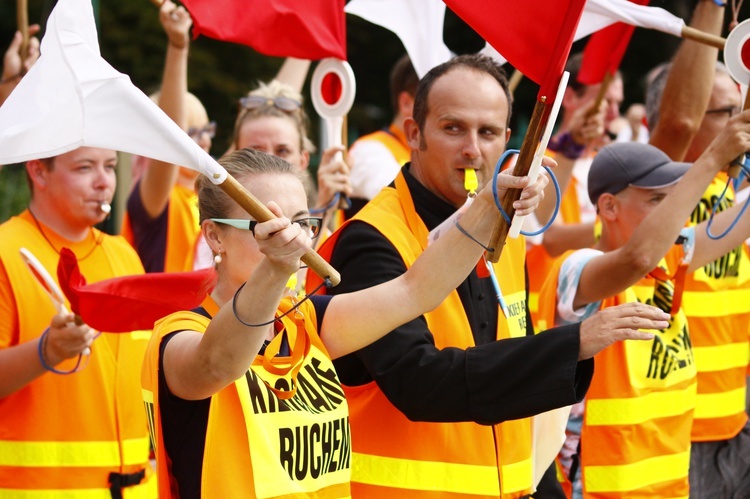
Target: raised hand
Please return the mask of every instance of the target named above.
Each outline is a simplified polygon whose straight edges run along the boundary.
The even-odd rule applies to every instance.
[[[318,193],[317,206],[322,207],[329,203],[337,192],[347,196],[351,195],[352,189],[350,179],[350,169],[343,159],[342,154],[345,149],[343,146],[329,148],[323,152],[320,165],[317,172],[318,186]]]
[[[254,231],[255,238],[260,250],[272,265],[280,271],[285,273],[287,277],[300,268],[300,259],[312,246],[312,242],[307,232],[302,229],[299,224],[294,223],[284,216],[279,206],[274,202],[268,202],[268,209],[278,217],[256,225]]]
[[[655,330],[664,329],[669,326],[670,315],[655,307],[640,303],[628,303],[607,308],[598,312],[581,323],[580,330],[580,343],[579,360],[591,358],[602,350],[618,341],[629,340],[650,340],[654,338],[653,333],[645,333],[639,330]]]

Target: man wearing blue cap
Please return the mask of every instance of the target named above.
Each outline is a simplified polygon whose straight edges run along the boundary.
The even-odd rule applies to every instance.
[[[671,315],[670,328],[658,331],[651,343],[613,345],[596,356],[596,372],[586,399],[573,409],[568,427],[568,439],[560,457],[567,474],[574,480],[574,497],[599,493],[615,496],[688,497],[690,434],[696,395],[696,370],[687,323],[680,305],[684,274],[706,264],[741,243],[750,233],[750,220],[745,216],[725,238],[714,240],[707,237],[705,223],[690,229],[682,229],[707,186],[722,167],[750,148],[750,112],[735,116],[694,164],[672,162],[666,154],[653,146],[635,143],[618,143],[603,148],[594,160],[588,177],[588,192],[602,222],[602,237],[595,247],[567,253],[557,261],[541,293],[540,308],[545,318],[559,326],[584,319],[594,312],[624,302],[638,301],[654,304]],[[738,215],[738,207],[716,216],[711,232],[722,233]]]

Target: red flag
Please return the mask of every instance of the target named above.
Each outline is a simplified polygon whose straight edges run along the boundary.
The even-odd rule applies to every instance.
[[[555,96],[582,12],[586,0],[548,0],[537,2],[526,0],[443,0],[447,5],[517,69],[540,86],[539,96],[547,96],[550,102]]]
[[[247,45],[266,55],[314,60],[330,57],[346,60],[345,0],[182,0],[194,20],[194,36],[202,34],[211,38]]]
[[[79,269],[77,260],[73,252],[67,248],[62,248],[57,270],[60,287],[70,303],[72,312],[81,317],[86,324],[99,331],[114,332],[127,332],[137,330],[152,329],[154,322],[172,313],[182,310],[189,310],[198,307],[215,283],[215,272],[212,268],[193,272],[165,273],[153,273],[113,278],[91,284],[87,284]]]
[[[577,80],[584,85],[592,85],[601,83],[607,74],[614,74],[618,69],[625,53],[635,28],[633,25],[620,22],[609,26],[591,35],[584,50],[583,57]],[[630,0],[633,4],[642,5],[647,5],[650,0]]]

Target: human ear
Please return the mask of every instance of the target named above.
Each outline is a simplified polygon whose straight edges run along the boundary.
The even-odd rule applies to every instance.
[[[224,252],[222,241],[223,234],[216,223],[210,220],[204,220],[201,225],[201,231],[206,242],[214,254],[219,254]]]
[[[35,188],[42,188],[46,186],[47,182],[46,174],[48,170],[42,162],[37,159],[31,160],[26,163],[26,170],[29,177]]]
[[[617,218],[619,211],[619,204],[615,196],[609,193],[603,193],[597,202],[597,206],[600,218],[612,221]]]
[[[405,119],[404,124],[404,131],[407,142],[409,146],[412,150],[418,150],[420,146],[420,135],[421,133],[418,126],[416,122],[413,118],[410,117]]]

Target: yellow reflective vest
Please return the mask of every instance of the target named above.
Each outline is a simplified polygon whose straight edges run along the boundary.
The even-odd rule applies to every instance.
[[[317,333],[315,309],[308,300],[301,305],[302,319],[294,314],[280,319],[293,351],[288,357],[273,356],[284,335],[280,334],[267,346],[265,355],[258,355],[244,376],[211,397],[201,475],[201,498],[289,498],[337,499],[350,497],[351,439],[346,400],[329,356]],[[158,371],[161,339],[166,335],[181,330],[204,332],[211,319],[193,312],[178,312],[156,323],[143,366],[141,381],[157,462],[160,499],[179,498],[177,485],[170,471],[170,460],[164,445],[159,405],[159,384]],[[213,316],[219,307],[208,297],[202,306]],[[291,303],[287,298],[280,306],[279,315],[290,309]]]
[[[653,341],[624,341],[613,344],[595,356],[595,373],[585,400],[580,457],[584,497],[606,498],[651,497],[687,498],[690,437],[696,393],[696,369],[685,315],[681,309],[670,318],[670,328],[656,332]],[[644,278],[631,288],[602,302],[601,309],[624,303],[639,301],[652,304],[659,299],[654,279]],[[555,322],[558,280],[561,267],[572,251],[557,259],[540,295],[540,311],[550,324]],[[673,250],[660,266],[675,268],[681,252]]]

